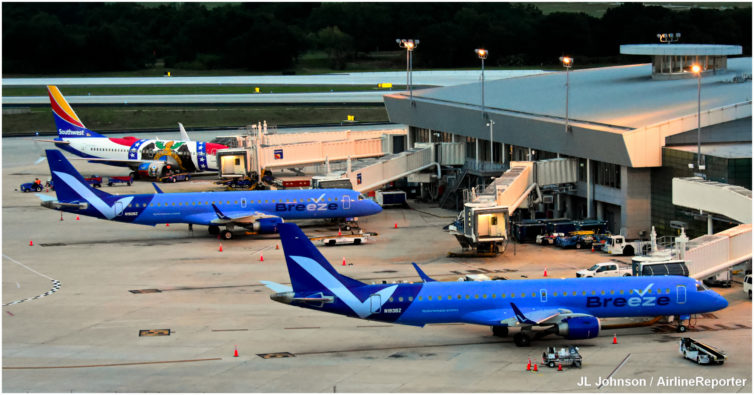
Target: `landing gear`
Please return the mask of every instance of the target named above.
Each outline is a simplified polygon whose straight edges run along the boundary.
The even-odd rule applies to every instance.
[[[506,326],[492,326],[492,332],[494,336],[499,337],[507,337],[508,335],[508,327]]]
[[[218,235],[220,231],[219,226],[214,225],[210,225],[208,228],[208,231],[210,235]]]
[[[233,235],[231,231],[229,230],[225,230],[221,233],[221,237],[226,240],[230,240],[231,239]]]
[[[521,347],[529,347],[531,344],[531,337],[528,333],[522,332],[521,332],[514,335],[513,339],[516,346]]]

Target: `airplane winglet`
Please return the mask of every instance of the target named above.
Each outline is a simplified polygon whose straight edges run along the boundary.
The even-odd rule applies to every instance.
[[[524,315],[520,310],[514,303],[510,303],[513,310],[514,310],[515,316],[518,322],[521,323],[526,324],[535,325],[537,324],[536,322],[531,320],[524,316]]]
[[[186,131],[183,125],[179,122],[178,124],[181,137],[181,140],[187,141],[191,141],[191,140]]]
[[[435,282],[437,281],[431,278],[422,271],[416,263],[412,262],[412,264],[423,282]]]
[[[36,196],[41,200],[44,202],[47,201],[54,201],[58,200],[54,197],[38,193],[36,193],[35,196]]]
[[[212,206],[216,213],[219,219],[228,220],[232,219],[223,214],[217,206],[213,203]]]
[[[160,194],[164,193],[158,186],[155,182],[152,182],[152,184],[157,193]]]

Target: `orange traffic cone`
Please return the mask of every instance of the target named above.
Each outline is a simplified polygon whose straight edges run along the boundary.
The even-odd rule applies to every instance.
[[[618,344],[617,339],[617,337],[614,333],[614,336],[612,344]]]
[[[263,262],[264,260],[263,253],[260,252],[260,260],[258,261]]]
[[[237,346],[235,346],[234,353],[233,357],[239,357],[239,352],[238,354]]]
[[[65,220],[63,219],[63,215],[61,211],[60,217],[60,221],[61,221]]]
[[[220,252],[223,252],[223,247],[221,243],[220,242],[219,249],[218,251]]]
[[[279,250],[279,244],[276,244],[276,248],[274,249]]]
[[[30,240],[29,246],[33,246],[33,242],[34,241]]]
[[[562,364],[559,363],[558,366],[558,371],[562,371]]]
[[[398,225],[396,222],[394,225],[394,229],[398,229]]]
[[[339,237],[342,236],[341,230],[339,227],[338,234]]]
[[[343,256],[342,265],[342,266],[346,266],[346,260]]]
[[[535,363],[533,367],[532,371],[537,372],[538,370],[538,365]]]
[[[166,223],[166,227],[169,227],[169,223]]]
[[[527,371],[531,371],[531,363],[528,363],[526,367],[526,369]]]
[[[547,270],[545,266],[544,273],[544,277],[545,277],[549,276],[547,274]]]
[[[595,250],[594,244],[592,244],[591,248],[591,252],[594,252]]]
[[[79,215],[77,215],[76,218],[77,221],[81,220],[80,219]]]

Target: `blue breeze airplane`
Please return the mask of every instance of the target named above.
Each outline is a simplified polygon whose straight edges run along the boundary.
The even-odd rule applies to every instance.
[[[724,298],[707,288],[699,281],[683,276],[517,280],[476,282],[438,282],[431,279],[414,264],[423,282],[414,284],[386,284],[368,285],[340,274],[335,270],[295,224],[286,223],[278,226],[292,287],[266,281],[262,283],[275,292],[270,298],[275,301],[306,308],[370,320],[417,326],[433,323],[465,323],[491,326],[495,336],[507,336],[509,327],[519,327],[520,331],[513,336],[516,346],[529,346],[532,339],[555,333],[568,339],[586,339],[598,336],[600,329],[600,317],[676,316],[680,318],[678,331],[686,331],[681,321],[689,319],[691,314],[710,312],[725,308],[728,304]],[[546,328],[534,332],[533,327]]]
[[[155,184],[158,194],[113,195],[90,187],[59,150],[46,150],[57,199],[41,194],[36,195],[43,199],[42,206],[67,212],[114,221],[148,225],[167,223],[180,223],[208,225],[210,234],[220,234],[220,226],[226,227],[222,232],[222,238],[231,239],[234,226],[262,233],[274,233],[283,220],[309,219],[344,218],[373,215],[380,212],[382,207],[357,192],[349,189],[329,189],[212,192],[162,193]]]
[[[59,148],[90,161],[116,166],[132,168],[134,179],[142,175],[149,177],[161,177],[171,166],[185,172],[217,171],[216,160],[216,150],[229,148],[225,145],[208,142],[191,141],[182,124],[178,123],[181,136],[180,141],[141,139],[135,137],[109,138],[86,128],[60,91],[56,86],[48,86],[48,93],[56,126],[58,137],[52,140],[37,140],[53,143]]]

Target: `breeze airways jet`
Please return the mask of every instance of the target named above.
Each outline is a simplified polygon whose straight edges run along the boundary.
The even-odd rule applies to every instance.
[[[691,314],[711,312],[727,307],[727,301],[695,279],[679,276],[552,279],[473,282],[438,282],[431,279],[414,264],[423,282],[414,284],[385,284],[369,285],[338,273],[295,224],[284,223],[278,226],[292,287],[267,281],[261,282],[275,292],[270,299],[286,304],[363,319],[418,326],[434,323],[465,323],[491,326],[495,336],[507,336],[509,327],[519,327],[520,331],[513,336],[516,346],[529,346],[533,338],[554,334],[570,339],[586,339],[598,336],[600,329],[600,317],[679,316],[679,331],[685,331],[682,321],[689,319]],[[534,326],[546,329],[534,331]]]
[[[57,199],[41,194],[37,194],[43,201],[42,206],[67,212],[114,221],[148,225],[167,223],[186,223],[190,225],[208,225],[210,234],[221,234],[224,239],[231,239],[233,228],[238,227],[261,233],[274,233],[284,220],[308,219],[347,218],[372,215],[380,212],[382,207],[357,192],[349,189],[324,189],[170,193],[162,193],[155,184],[158,194],[113,195],[90,187],[59,150],[45,150],[48,161]],[[220,226],[226,227],[221,233]]]
[[[183,126],[179,123],[181,140],[139,139],[131,136],[122,138],[109,138],[86,128],[82,122],[56,86],[48,86],[48,93],[56,126],[58,137],[52,140],[37,140],[53,143],[59,148],[90,161],[116,166],[128,167],[132,169],[134,178],[138,178],[140,174],[155,177],[163,176],[169,165],[183,172],[217,171],[216,150],[229,148],[225,145],[208,142],[191,141]]]

